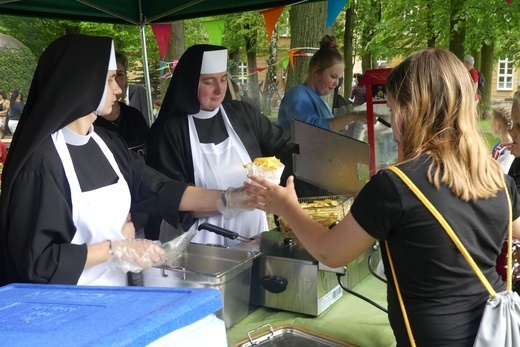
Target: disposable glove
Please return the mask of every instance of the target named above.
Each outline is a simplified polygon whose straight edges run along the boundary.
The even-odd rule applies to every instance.
[[[145,239],[128,239],[124,240],[111,241],[111,254],[107,262],[107,266],[111,269],[120,269],[124,272],[139,272],[154,265],[159,265],[164,261],[165,251],[160,245],[160,243]]]
[[[250,211],[254,209],[248,205],[252,200],[246,193],[245,187],[241,186],[243,187],[237,188],[230,187],[222,192],[220,197],[217,201],[217,207],[219,212],[223,215],[225,219],[231,219],[235,217],[239,213],[243,211]]]

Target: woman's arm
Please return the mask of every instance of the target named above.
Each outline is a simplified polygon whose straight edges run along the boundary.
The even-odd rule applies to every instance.
[[[337,225],[330,230],[312,219],[307,215],[299,203],[294,188],[294,180],[292,176],[288,179],[286,188],[271,183],[262,178],[255,176],[249,177],[264,188],[246,182],[246,188],[256,202],[252,203],[254,207],[283,217],[287,222],[305,248],[318,260],[328,266],[333,267],[343,266],[354,260],[375,243],[375,239],[362,229],[350,213]]]

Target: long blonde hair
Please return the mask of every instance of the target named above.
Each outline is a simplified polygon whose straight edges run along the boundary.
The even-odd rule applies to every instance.
[[[395,131],[399,134],[402,148],[403,160],[407,161],[415,159],[425,153],[429,153],[433,159],[428,171],[428,180],[438,188],[441,183],[447,185],[456,196],[465,201],[491,197],[504,188],[504,175],[498,163],[491,157],[489,148],[483,137],[478,124],[478,114],[472,85],[469,73],[461,61],[451,52],[437,48],[430,48],[411,55],[394,69],[388,77],[386,85],[389,98],[393,103],[392,114]]]

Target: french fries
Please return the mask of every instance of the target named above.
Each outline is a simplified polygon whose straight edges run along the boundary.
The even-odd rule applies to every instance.
[[[261,157],[257,158],[251,163],[245,164],[244,166],[246,169],[254,165],[268,169],[276,170],[277,169],[280,162],[280,159],[279,159],[274,156],[272,157]]]

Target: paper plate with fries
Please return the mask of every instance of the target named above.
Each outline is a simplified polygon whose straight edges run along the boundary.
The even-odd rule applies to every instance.
[[[280,184],[280,180],[285,166],[281,163],[280,159],[274,157],[261,157],[257,158],[252,162],[243,166],[247,170],[248,174],[253,174],[257,176],[262,177],[271,182],[275,184]]]

